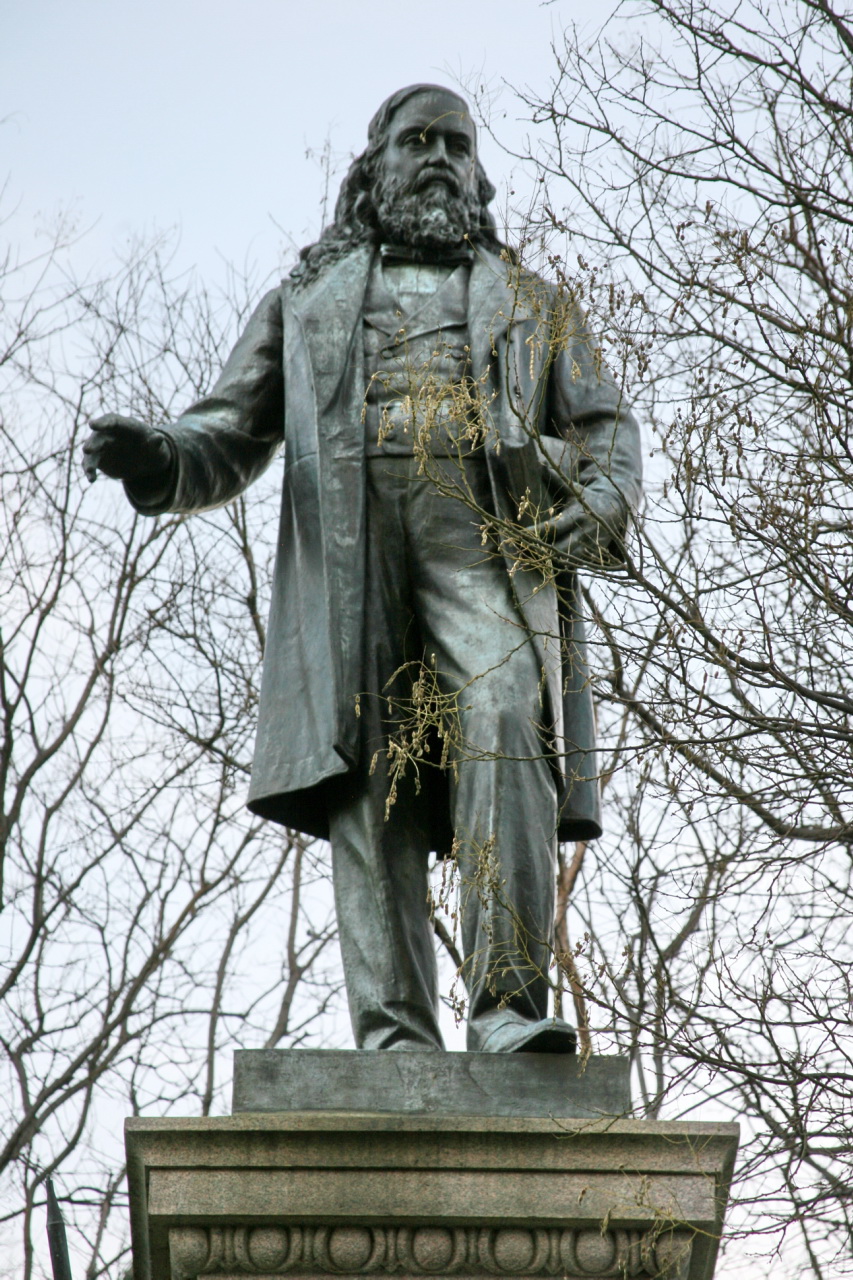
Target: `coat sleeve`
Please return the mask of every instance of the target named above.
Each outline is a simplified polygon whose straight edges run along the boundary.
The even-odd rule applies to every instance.
[[[130,502],[142,514],[201,511],[225,504],[243,492],[271,463],[284,437],[283,332],[281,288],[270,291],[257,307],[210,393],[194,404],[164,431],[172,452],[170,475],[153,485],[124,485]]]
[[[551,440],[541,437],[547,465],[553,472],[561,509],[552,531],[557,545],[566,543],[575,528],[578,532],[572,552],[583,562],[605,565],[621,558],[620,548],[632,516],[637,512],[642,492],[642,462],[639,425],[612,374],[608,370],[580,309],[571,302],[560,319],[562,336],[557,342],[550,373],[547,417]]]

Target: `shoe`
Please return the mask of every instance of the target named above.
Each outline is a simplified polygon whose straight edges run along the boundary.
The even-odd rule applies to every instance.
[[[577,1033],[568,1023],[556,1018],[546,1018],[533,1023],[510,1017],[492,1031],[481,1046],[481,1052],[504,1052],[575,1053],[577,1048]]]

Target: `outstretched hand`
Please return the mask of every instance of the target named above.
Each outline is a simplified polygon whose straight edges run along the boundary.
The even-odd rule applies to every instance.
[[[91,483],[95,480],[99,471],[110,477],[131,482],[167,475],[171,462],[171,452],[165,434],[135,419],[115,414],[109,414],[90,422],[91,434],[83,446],[83,470]]]

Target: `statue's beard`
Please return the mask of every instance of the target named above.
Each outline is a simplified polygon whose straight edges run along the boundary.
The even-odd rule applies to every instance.
[[[412,246],[456,246],[476,224],[478,208],[476,199],[472,193],[465,196],[452,172],[439,179],[429,174],[421,174],[414,181],[404,182],[398,179],[378,177],[373,194],[379,227],[385,241]]]

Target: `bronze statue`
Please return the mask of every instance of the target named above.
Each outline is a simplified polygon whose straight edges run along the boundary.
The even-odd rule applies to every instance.
[[[370,124],[368,145],[344,179],[332,224],[281,285],[263,298],[210,393],[165,429],[112,414],[97,420],[85,449],[85,469],[122,479],[134,508],[145,514],[206,510],[235,498],[268,466],[285,440],[282,510],[249,807],[264,817],[330,840],[342,954],[356,1044],[362,1048],[441,1049],[435,957],[428,911],[428,856],[453,852],[462,878],[461,930],[468,995],[468,1048],[483,1051],[572,1051],[576,1033],[548,1012],[548,972],[554,905],[556,839],[590,839],[600,834],[592,701],[587,675],[582,618],[574,606],[573,564],[614,562],[640,490],[639,434],[570,297],[521,269],[498,237],[488,206],[495,193],[477,158],[475,129],[464,100],[444,88],[416,84],[389,97]],[[434,731],[414,768],[390,776],[387,751],[401,731],[418,680],[426,680],[456,726],[439,744]],[[477,508],[499,521],[536,523],[552,540],[557,573],[512,557],[484,527]],[[445,491],[462,478],[468,503]]]

